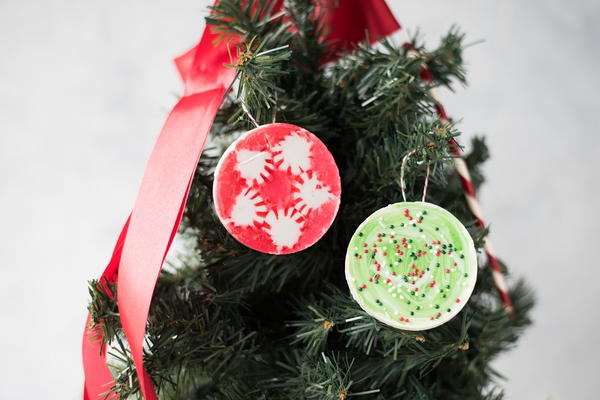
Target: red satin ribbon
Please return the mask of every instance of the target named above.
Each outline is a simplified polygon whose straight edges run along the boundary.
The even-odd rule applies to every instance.
[[[143,397],[147,400],[158,399],[151,380],[143,366],[143,345],[147,319],[153,292],[163,263],[181,220],[192,179],[212,123],[227,89],[235,77],[236,70],[223,66],[231,61],[225,43],[216,44],[216,35],[206,27],[198,45],[175,61],[184,83],[184,95],[170,113],[150,156],[132,212],[119,237],[110,261],[102,276],[109,282],[118,282],[117,296],[121,322],[137,370]],[[400,28],[383,0],[339,0],[339,6],[325,8],[324,23],[331,28],[332,49],[345,50],[365,38],[365,32],[369,32],[369,38],[373,41],[390,34]],[[89,329],[90,318],[88,315],[83,343],[83,362],[85,375],[84,400],[101,399],[114,383],[106,362],[106,350],[94,336],[99,333]]]

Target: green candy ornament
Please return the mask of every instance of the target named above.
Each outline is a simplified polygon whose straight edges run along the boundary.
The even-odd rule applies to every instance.
[[[388,325],[402,330],[419,331],[434,328],[450,320],[464,307],[475,286],[477,274],[477,256],[472,238],[462,223],[448,211],[436,205],[425,202],[404,202],[389,205],[373,213],[358,227],[348,246],[345,263],[345,276],[353,298],[369,315]],[[404,162],[400,176],[403,177]],[[401,178],[403,193],[404,197],[404,184]]]

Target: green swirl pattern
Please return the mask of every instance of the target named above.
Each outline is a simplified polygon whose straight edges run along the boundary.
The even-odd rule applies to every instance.
[[[352,296],[367,313],[386,324],[400,329],[414,331],[430,329],[445,323],[457,314],[466,303],[475,286],[477,271],[477,256],[471,236],[459,220],[443,208],[424,202],[401,202],[390,205],[375,212],[358,227],[349,244],[346,256],[345,274]]]

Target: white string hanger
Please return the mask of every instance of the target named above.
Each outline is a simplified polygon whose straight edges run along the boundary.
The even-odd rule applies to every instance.
[[[406,188],[404,176],[405,166],[408,158],[412,156],[417,152],[415,148],[408,153],[404,156],[401,164],[400,177],[400,183],[403,200],[405,203],[406,201],[405,186]],[[430,173],[430,167],[431,166],[427,165],[426,170],[426,174],[423,191],[422,200],[420,201],[425,202],[428,185]]]

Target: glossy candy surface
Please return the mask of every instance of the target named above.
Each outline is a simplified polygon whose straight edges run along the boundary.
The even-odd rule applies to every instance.
[[[346,256],[346,278],[353,297],[366,312],[388,325],[405,330],[426,330],[440,325],[448,321],[460,311],[472,293],[476,281],[477,269],[477,258],[472,238],[460,221],[445,209],[426,202],[403,202],[390,205],[373,213],[358,227],[349,244]]]
[[[244,134],[226,150],[216,168],[213,196],[217,214],[228,231],[239,241],[252,249],[271,254],[285,254],[297,252],[311,246],[325,234],[336,216],[340,202],[341,185],[338,169],[332,156],[326,147],[315,135],[295,125],[276,123],[261,126]]]

